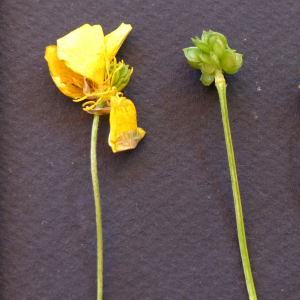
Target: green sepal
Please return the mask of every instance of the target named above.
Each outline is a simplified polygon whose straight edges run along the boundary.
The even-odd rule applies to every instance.
[[[200,79],[201,82],[206,86],[208,86],[212,84],[215,78],[215,75],[213,74],[209,75],[211,74],[202,74],[201,78]]]
[[[203,42],[198,38],[194,39],[192,37],[192,41],[196,47],[197,47],[203,52],[209,54],[211,50],[209,46],[207,44]]]
[[[196,69],[200,69],[202,60],[201,62],[200,56],[201,52],[199,48],[195,47],[191,47],[183,49],[184,54],[187,59],[190,66]]]

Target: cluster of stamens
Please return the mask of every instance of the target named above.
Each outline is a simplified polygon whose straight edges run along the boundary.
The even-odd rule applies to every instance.
[[[80,102],[87,99],[89,100],[82,104],[83,110],[89,113],[102,115],[110,113],[110,99],[114,96],[123,97],[123,93],[121,93],[115,85],[117,74],[125,65],[123,61],[120,63],[118,65],[115,57],[112,63],[111,62],[110,68],[106,68],[105,76],[105,80],[99,85],[92,81],[84,77],[84,82],[83,91],[85,96],[81,98],[72,100],[75,102]],[[129,76],[128,81],[133,70],[132,68],[129,72]]]

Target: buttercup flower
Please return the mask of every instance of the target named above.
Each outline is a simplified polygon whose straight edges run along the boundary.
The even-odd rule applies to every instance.
[[[128,83],[133,70],[122,61],[118,63],[115,57],[119,49],[132,28],[131,25],[122,23],[116,30],[105,36],[100,25],[91,26],[86,24],[58,40],[56,45],[46,47],[45,59],[47,60],[51,76],[56,85],[62,93],[71,98],[76,102],[85,101],[82,106],[84,111],[94,115],[91,139],[91,170],[95,204],[97,236],[97,300],[102,300],[103,290],[103,259],[101,206],[100,195],[97,172],[97,156],[96,151],[97,137],[97,133],[100,115],[110,114],[110,126],[109,143],[113,152],[117,152],[135,148],[139,142],[145,135],[145,131],[141,128],[137,128],[137,120],[135,107],[131,100],[127,99],[123,95],[122,91]]]
[[[117,111],[118,118],[110,116],[111,131],[109,140],[109,144],[112,148],[113,152],[117,152],[135,148],[138,143],[145,135],[145,131],[137,126],[135,107],[131,101],[125,98],[121,92],[129,82],[133,69],[130,70],[123,62],[117,63],[115,56],[127,36],[132,29],[131,25],[122,23],[116,30],[105,36],[100,25],[91,26],[86,24],[63,37],[57,40],[57,46],[51,45],[46,48],[45,59],[47,60],[51,76],[53,80],[62,93],[69,97],[73,98],[75,102],[89,100],[83,104],[83,110],[93,114],[97,114],[102,115],[111,113],[115,116]]]

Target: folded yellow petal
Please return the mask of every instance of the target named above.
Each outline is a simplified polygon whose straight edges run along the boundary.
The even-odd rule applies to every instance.
[[[66,66],[64,62],[58,59],[57,50],[56,46],[53,45],[46,47],[45,58],[47,60],[51,76],[53,80],[62,93],[69,97],[74,98],[80,98],[84,96],[83,91],[83,76],[76,73]]]
[[[106,55],[109,61],[113,61],[112,60],[117,53],[124,41],[127,36],[132,29],[131,25],[122,23],[118,28],[109,34],[105,36]]]
[[[112,152],[117,152],[135,148],[140,140],[143,138],[146,133],[143,129],[137,127],[137,122],[136,111],[134,105],[131,100],[127,99],[123,97],[116,96],[111,98],[110,124],[109,144],[112,148]]]
[[[89,24],[86,24],[57,40],[58,54],[58,58],[64,61],[67,66],[75,72],[93,81],[98,84],[100,84],[104,81],[104,77],[106,65],[104,36],[101,25],[90,26]]]

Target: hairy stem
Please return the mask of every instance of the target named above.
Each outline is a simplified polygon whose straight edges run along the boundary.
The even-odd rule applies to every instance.
[[[97,169],[97,156],[96,149],[97,139],[97,135],[99,119],[99,115],[95,114],[94,116],[92,129],[91,140],[91,171],[93,187],[95,204],[96,220],[97,242],[97,300],[102,300],[103,290],[103,246],[102,229],[101,206],[100,193],[98,180]]]
[[[220,102],[221,106],[222,117],[228,157],[231,178],[234,201],[235,210],[239,244],[244,272],[246,281],[247,288],[250,300],[257,300],[257,298],[253,279],[251,269],[248,253],[245,233],[243,217],[241,201],[238,182],[233,148],[230,129],[228,113],[226,95],[226,85],[224,77],[222,71],[217,70],[215,75],[215,82],[219,95]]]

